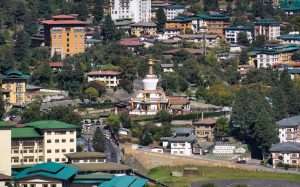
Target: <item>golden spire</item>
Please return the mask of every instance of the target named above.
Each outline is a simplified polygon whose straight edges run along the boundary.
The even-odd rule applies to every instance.
[[[149,75],[153,75],[154,71],[153,70],[153,66],[155,63],[153,59],[151,57],[148,62],[149,68]]]

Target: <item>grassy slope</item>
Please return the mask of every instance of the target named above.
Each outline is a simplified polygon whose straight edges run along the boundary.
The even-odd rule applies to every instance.
[[[300,175],[292,174],[273,173],[269,172],[262,172],[248,171],[235,169],[215,167],[199,167],[199,176],[194,176],[174,177],[170,176],[171,171],[182,171],[183,167],[160,167],[152,169],[149,173],[149,176],[162,182],[170,186],[175,187],[188,187],[191,183],[196,181],[224,179],[266,179],[279,180],[296,181],[300,181]]]

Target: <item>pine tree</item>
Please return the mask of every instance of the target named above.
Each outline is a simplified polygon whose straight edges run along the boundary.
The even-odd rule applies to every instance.
[[[93,149],[94,147],[95,151],[100,152],[104,152],[105,150],[105,139],[104,135],[100,129],[98,128],[97,128],[94,134],[93,140],[92,145],[93,143]]]
[[[94,20],[96,23],[100,23],[102,19],[104,14],[103,3],[104,3],[103,0],[96,0],[95,2],[94,11],[93,9]]]
[[[157,28],[159,32],[162,32],[164,30],[165,24],[167,20],[167,18],[166,18],[164,10],[161,8],[159,8],[156,13],[157,24]]]
[[[115,40],[116,38],[117,33],[114,23],[109,15],[108,14],[105,18],[102,31],[103,39],[105,41]]]
[[[16,34],[16,42],[14,48],[14,53],[15,59],[19,62],[21,62],[25,60],[29,57],[30,37],[27,32],[21,31]]]
[[[78,4],[77,2],[76,9],[76,13],[80,15],[77,17],[81,20],[86,20],[88,18],[88,14],[89,14],[88,8],[86,0],[81,0]]]

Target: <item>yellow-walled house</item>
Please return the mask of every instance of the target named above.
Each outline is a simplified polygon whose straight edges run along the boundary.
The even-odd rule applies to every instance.
[[[41,22],[44,26],[44,34],[45,44],[51,48],[51,57],[58,54],[62,59],[68,56],[71,56],[79,53],[83,53],[85,50],[85,36],[86,32],[85,29],[86,23],[82,21],[76,20],[76,17],[72,15],[58,15],[52,17],[52,20],[45,20]]]
[[[24,74],[21,72],[17,70],[10,70],[5,73],[1,78],[1,87],[4,94],[3,93],[4,102],[9,106],[24,106],[26,102],[26,88],[27,80],[29,76]]]

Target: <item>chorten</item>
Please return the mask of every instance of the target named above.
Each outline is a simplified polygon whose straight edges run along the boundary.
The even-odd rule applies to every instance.
[[[135,97],[131,98],[130,102],[131,104],[131,111],[128,113],[131,115],[154,115],[158,113],[159,111],[167,109],[168,99],[162,89],[157,88],[158,81],[159,81],[158,77],[154,73],[153,67],[154,63],[153,59],[149,59],[148,66],[149,64],[149,71],[145,78],[143,80],[143,90],[139,90],[136,94]]]

